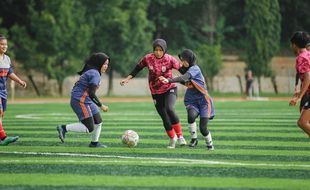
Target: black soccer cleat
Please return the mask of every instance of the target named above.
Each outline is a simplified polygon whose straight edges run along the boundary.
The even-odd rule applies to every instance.
[[[214,150],[214,146],[212,145],[207,145],[207,149],[210,150]]]
[[[189,144],[189,147],[193,148],[197,146],[198,144],[198,139],[197,138],[193,138],[193,140],[192,138]]]
[[[63,125],[58,125],[56,128],[58,132],[58,136],[62,143],[64,143],[65,135],[66,132],[64,128],[63,129]]]

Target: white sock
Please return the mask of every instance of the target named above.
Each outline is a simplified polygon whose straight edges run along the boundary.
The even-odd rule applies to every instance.
[[[197,127],[196,122],[189,124],[189,131],[192,139],[195,138],[197,139]]]
[[[95,124],[94,127],[94,129],[91,135],[91,141],[94,142],[98,142],[99,140],[99,138],[101,133],[101,129],[102,123],[98,123],[100,124]]]
[[[213,145],[211,133],[210,134],[210,131],[208,135],[204,137],[206,141],[207,145],[213,146],[211,145]]]
[[[89,133],[88,129],[84,124],[80,123],[71,123],[73,124],[68,124],[66,125],[66,129],[67,131],[80,132]]]

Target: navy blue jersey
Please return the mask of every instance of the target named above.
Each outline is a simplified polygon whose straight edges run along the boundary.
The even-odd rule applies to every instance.
[[[6,84],[8,77],[12,72],[13,74],[13,68],[11,66],[11,62],[10,57],[4,54],[2,59],[0,59],[0,97],[6,99],[7,99],[7,93]]]
[[[200,69],[197,65],[193,65],[188,69],[186,73],[190,74],[189,82],[186,82],[186,86],[188,87],[185,94],[184,101],[185,105],[189,108],[191,107],[195,108],[199,112],[201,116],[204,116],[210,118],[214,117],[214,112],[213,101],[207,90],[205,80]]]
[[[71,93],[71,98],[77,100],[78,100],[82,103],[92,103],[94,102],[90,99],[88,91],[90,86],[93,85],[97,86],[98,89],[101,81],[100,73],[95,69],[91,69],[89,70],[88,70],[81,75],[79,79],[74,86]]]

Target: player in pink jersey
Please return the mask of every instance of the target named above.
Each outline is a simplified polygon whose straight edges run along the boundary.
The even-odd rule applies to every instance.
[[[182,128],[178,117],[175,111],[175,104],[177,97],[177,89],[176,84],[172,83],[163,84],[159,79],[160,76],[163,76],[167,78],[172,78],[172,69],[180,69],[181,65],[175,58],[167,53],[167,45],[165,40],[161,39],[156,39],[153,43],[153,53],[150,53],[144,56],[128,76],[120,82],[122,86],[127,83],[139,73],[143,68],[147,67],[149,71],[148,82],[149,80],[149,86],[156,109],[162,120],[167,134],[170,138],[169,144],[167,148],[175,148],[176,141],[178,139],[181,146],[187,145],[183,136],[182,132]]]
[[[295,106],[300,99],[306,94],[308,95],[306,100],[304,100],[300,103],[302,103],[301,108],[302,106],[300,118],[297,123],[300,128],[303,129],[304,132],[308,134],[308,135],[310,139],[310,97],[309,99],[310,91],[310,52],[306,50],[306,46],[309,42],[309,35],[305,32],[299,31],[294,33],[291,39],[291,45],[292,49],[297,56],[296,59],[296,64],[295,64],[297,75],[298,73],[299,78],[302,82],[300,92],[295,93],[293,97],[290,101],[290,105]]]

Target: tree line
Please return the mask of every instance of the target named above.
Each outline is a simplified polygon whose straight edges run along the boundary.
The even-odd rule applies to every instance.
[[[10,46],[9,55],[22,64],[23,68],[28,71],[27,76],[35,88],[38,95],[42,94],[33,80],[35,72],[41,72],[50,79],[56,79],[59,85],[59,93],[62,94],[62,84],[66,76],[74,75],[81,67],[86,57],[92,52],[105,51],[111,58],[111,65],[109,73],[109,88],[108,93],[112,91],[113,70],[123,76],[127,75],[141,57],[152,50],[151,42],[156,38],[162,38],[167,41],[169,53],[176,54],[184,48],[193,49],[198,55],[202,69],[208,80],[208,84],[212,90],[212,78],[217,75],[221,68],[221,54],[226,53],[237,53],[247,62],[247,69],[251,69],[256,76],[273,76],[269,63],[272,57],[278,52],[286,52],[289,47],[288,39],[293,31],[300,30],[309,30],[309,14],[310,2],[300,0],[209,0],[73,0],[1,0],[0,5],[0,33],[7,36]]]

